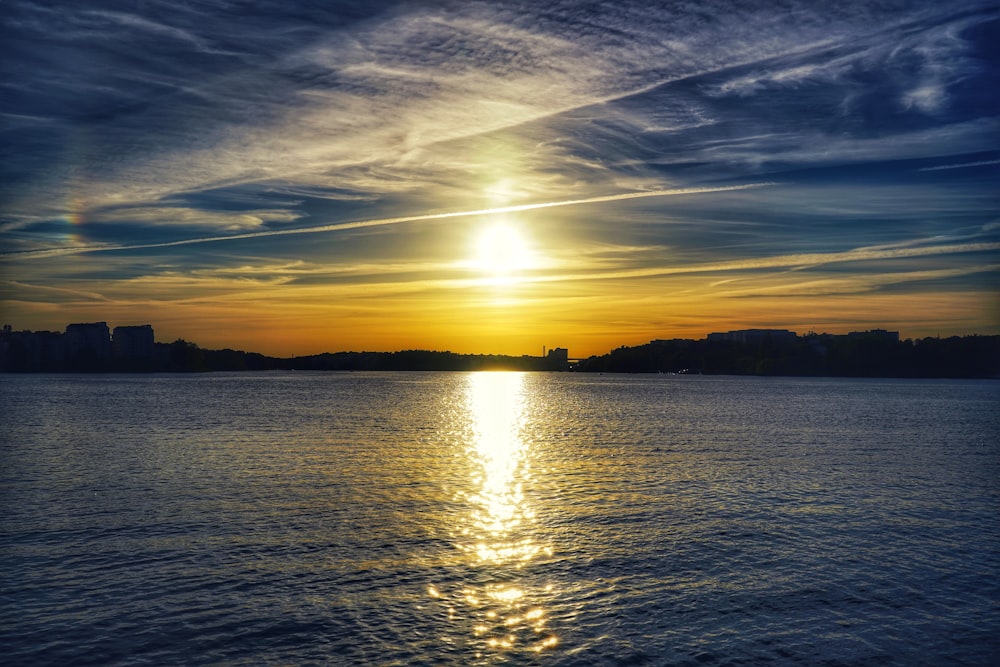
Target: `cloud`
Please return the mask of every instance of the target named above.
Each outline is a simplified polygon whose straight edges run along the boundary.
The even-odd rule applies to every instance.
[[[1000,159],[996,160],[984,160],[969,162],[941,165],[921,168],[916,171],[933,171],[970,168],[984,166],[991,166],[1000,164]]]
[[[116,123],[98,122],[91,131],[110,160],[101,159],[93,149],[81,148],[88,174],[77,183],[93,206],[147,204],[179,193],[284,181],[314,188],[337,188],[349,196],[409,194],[447,182],[458,190],[463,167],[448,144],[544,122],[558,137],[561,117],[580,109],[602,116],[601,105],[634,98],[684,80],[782,58],[803,60],[765,73],[760,79],[785,85],[817,77],[838,83],[860,55],[846,53],[824,63],[816,60],[854,37],[854,29],[880,14],[863,4],[822,16],[801,5],[784,14],[741,11],[726,3],[656,9],[645,3],[601,3],[586,11],[569,2],[541,10],[469,2],[444,13],[431,6],[390,12],[344,32],[306,29],[291,16],[273,15],[276,25],[265,25],[260,17],[235,17],[192,10],[152,17],[98,9],[71,11],[61,19],[33,3],[21,2],[26,18],[15,25],[57,38],[49,20],[66,23],[62,42],[92,50],[103,69],[83,69],[83,76],[63,76],[53,59],[48,88],[56,95],[69,90]],[[651,108],[639,132],[698,128],[715,122],[716,111],[692,103],[664,116],[661,104]],[[548,144],[523,161],[530,172],[551,159],[575,160],[572,143]],[[944,68],[962,41],[937,38],[926,56]],[[34,180],[51,200],[67,197],[74,185],[39,176]],[[168,42],[147,47],[138,59],[126,60],[121,42],[132,50],[151,36]],[[902,31],[897,17],[868,36],[865,44]],[[37,191],[25,198],[13,197],[15,213],[28,216]],[[243,49],[236,48],[226,21],[242,26]],[[917,12],[919,24],[945,15],[925,8]],[[926,31],[912,30],[906,44],[919,44]],[[72,71],[90,61],[57,61]],[[304,30],[308,40],[293,39]]]
[[[3,283],[13,288],[27,299],[31,292],[39,292],[46,296],[55,296],[63,300],[68,297],[90,301],[110,302],[111,300],[102,293],[95,291],[66,288],[45,285],[35,284],[27,282],[14,280],[3,281]]]
[[[289,210],[258,210],[246,212],[209,210],[183,207],[135,206],[125,206],[91,213],[90,220],[94,222],[115,223],[129,223],[153,226],[194,227],[206,228],[221,231],[244,231],[264,228],[267,223],[287,223],[294,222],[302,217],[301,213]]]
[[[192,271],[168,270],[122,279],[98,292],[84,288],[57,290],[22,281],[7,283],[23,295],[37,290],[52,293],[43,299],[79,304],[100,301],[118,305],[162,303],[184,304],[215,303],[224,298],[228,307],[266,302],[330,304],[332,300],[360,301],[420,294],[464,293],[450,304],[465,309],[482,297],[484,305],[497,299],[491,278],[471,275],[456,264],[426,263],[422,265],[357,265],[331,266],[297,263],[285,265],[258,264]],[[594,263],[588,260],[564,261],[553,270],[530,272],[516,278],[509,287],[523,294],[510,302],[517,305],[543,286],[547,291],[563,284],[583,285],[591,282],[713,275],[736,276],[706,284],[700,281],[684,283],[691,299],[812,296],[861,294],[909,283],[934,282],[999,271],[995,262],[937,269],[886,271],[893,261],[932,256],[996,253],[1000,243],[978,243],[881,250],[857,249],[848,252],[783,255],[742,261],[678,264],[628,268],[629,249],[605,248],[601,251],[610,261]],[[765,271],[794,268],[796,276],[804,276],[800,271],[845,263],[881,261],[880,269],[851,274],[825,273],[812,278],[768,275]],[[635,286],[629,299],[651,294],[648,289]],[[686,298],[682,290],[671,292],[673,299]]]
[[[587,280],[617,280],[629,278],[648,278],[696,273],[725,273],[754,271],[779,268],[801,270],[842,263],[892,260],[953,254],[1000,252],[1000,243],[983,242],[983,243],[950,244],[918,247],[899,247],[884,249],[866,249],[862,248],[841,252],[791,254],[730,261],[647,267],[596,272],[548,275],[529,278],[532,282],[549,282]]]
[[[1,258],[38,258],[116,250],[132,250],[176,247],[180,246],[255,238],[331,232],[404,223],[499,214],[578,205],[622,201],[633,199],[736,191],[773,185],[772,183],[751,183],[747,184],[614,194],[578,199],[497,207],[485,209],[413,215],[339,223],[317,226],[247,232],[222,236],[202,237],[160,242],[125,245],[77,245],[0,254]],[[124,209],[126,217],[131,209]],[[257,217],[249,216],[253,220],[260,221]],[[145,213],[158,213],[154,210]]]
[[[762,284],[723,291],[719,295],[725,297],[749,298],[765,296],[806,297],[815,297],[831,295],[858,294],[879,291],[892,286],[923,282],[933,282],[938,283],[950,279],[985,273],[995,273],[1000,271],[1000,264],[986,264],[967,267],[887,273],[866,273],[842,277],[827,277],[798,281],[762,281]]]

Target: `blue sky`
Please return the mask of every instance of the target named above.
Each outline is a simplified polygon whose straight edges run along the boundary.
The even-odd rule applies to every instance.
[[[434,348],[468,352],[534,353],[546,344],[584,355],[655,338],[700,337],[709,331],[760,326],[837,332],[883,326],[910,336],[1000,332],[1000,199],[996,182],[1000,169],[1000,4],[993,2],[435,2],[41,2],[6,0],[0,37],[0,313],[17,329],[60,329],[68,322],[153,323],[159,337],[284,354],[344,349]],[[482,257],[482,238],[498,225],[512,232],[517,260],[504,270]]]

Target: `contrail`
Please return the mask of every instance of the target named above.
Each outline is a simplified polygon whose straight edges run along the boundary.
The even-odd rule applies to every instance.
[[[16,259],[21,258],[25,259],[98,252],[162,248],[207,243],[274,236],[320,233],[404,223],[516,212],[547,208],[618,201],[632,199],[735,191],[776,185],[772,182],[759,182],[740,185],[686,188],[615,194],[579,199],[498,207],[494,208],[353,221],[301,228],[268,230],[229,235],[194,238],[171,241],[139,244],[97,245],[41,249],[0,253],[0,257]]]
[[[944,165],[920,168],[916,170],[921,172],[968,168],[982,166],[987,166],[1000,164],[1000,160],[987,160],[981,161]]]

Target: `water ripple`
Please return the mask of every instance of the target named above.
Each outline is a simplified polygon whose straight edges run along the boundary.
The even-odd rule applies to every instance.
[[[166,665],[350,664],[365,665],[825,665],[998,664],[1000,657],[997,572],[1000,568],[1000,457],[997,383],[671,377],[580,377],[564,374],[290,374],[187,376],[3,376],[0,495],[0,649],[9,665]]]

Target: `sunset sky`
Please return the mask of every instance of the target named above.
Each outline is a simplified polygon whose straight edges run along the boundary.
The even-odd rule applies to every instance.
[[[359,2],[104,0],[62,3],[6,0],[0,10],[0,319],[18,329],[61,330],[70,322],[152,323],[161,342],[184,338],[209,348],[230,347],[281,356],[343,350],[436,349],[467,353],[541,354],[542,346],[569,348],[571,357],[601,354],[614,347],[747,327],[829,332],[889,328],[906,337],[1000,332],[1000,5],[996,1],[928,2],[553,1]]]

